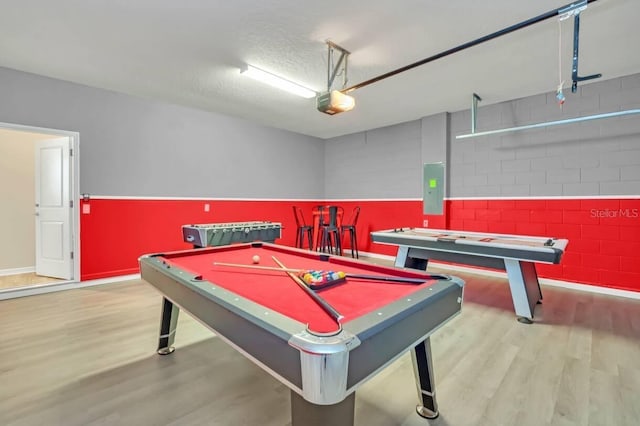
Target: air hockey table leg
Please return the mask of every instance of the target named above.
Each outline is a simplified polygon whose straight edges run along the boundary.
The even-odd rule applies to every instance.
[[[534,263],[520,260],[510,259],[504,259],[514,307],[518,322],[529,324],[533,323],[534,312],[534,308],[542,299],[542,295]]]

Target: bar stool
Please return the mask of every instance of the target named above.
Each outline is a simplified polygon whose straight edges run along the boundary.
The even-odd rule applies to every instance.
[[[312,242],[313,242],[311,250],[320,251],[321,228],[324,222],[324,205],[316,205],[312,207],[312,229],[313,227],[312,236],[313,234]]]
[[[304,217],[303,212],[301,208],[297,206],[293,206],[293,210],[297,228],[295,245],[299,248],[304,248],[304,244],[305,234],[307,238],[309,250],[311,250],[313,245],[313,226],[307,224]]]
[[[349,219],[348,222],[343,223],[340,228],[341,230],[341,235],[344,236],[345,232],[349,232],[351,252],[352,257],[359,258],[357,243],[356,227],[360,211],[360,207],[356,206],[353,210]]]
[[[334,252],[337,254],[342,255],[341,240],[341,231],[338,222],[339,211],[340,207],[336,206],[328,206],[328,222],[322,222],[320,228],[320,242],[319,247],[321,251],[333,254]]]

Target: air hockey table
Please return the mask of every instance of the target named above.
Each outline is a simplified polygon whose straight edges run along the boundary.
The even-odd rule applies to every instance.
[[[426,270],[429,259],[506,270],[517,320],[524,323],[533,323],[535,305],[542,299],[535,263],[559,264],[569,241],[562,239],[504,234],[491,234],[461,231],[419,228],[399,228],[372,232],[372,242],[399,246],[394,266]]]
[[[277,238],[281,238],[281,231],[282,227],[280,223],[267,221],[249,221],[247,222],[235,222],[203,224],[191,224],[182,226],[183,240],[197,248],[227,245],[237,243],[247,243],[256,241],[260,241],[274,243]]]

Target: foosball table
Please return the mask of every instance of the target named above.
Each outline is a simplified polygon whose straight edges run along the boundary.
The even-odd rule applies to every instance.
[[[265,221],[250,221],[248,222],[236,222],[204,224],[191,224],[182,226],[183,240],[197,248],[212,246],[220,246],[238,243],[245,243],[259,241],[273,243],[277,238],[281,238],[281,223]]]

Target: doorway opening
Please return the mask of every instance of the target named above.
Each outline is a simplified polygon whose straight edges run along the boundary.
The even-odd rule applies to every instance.
[[[80,282],[79,176],[79,133],[75,132],[0,122],[0,182],[0,193],[4,208],[0,210],[0,228],[4,237],[0,243],[0,299],[10,298],[13,292],[29,289],[33,295],[35,289]]]

